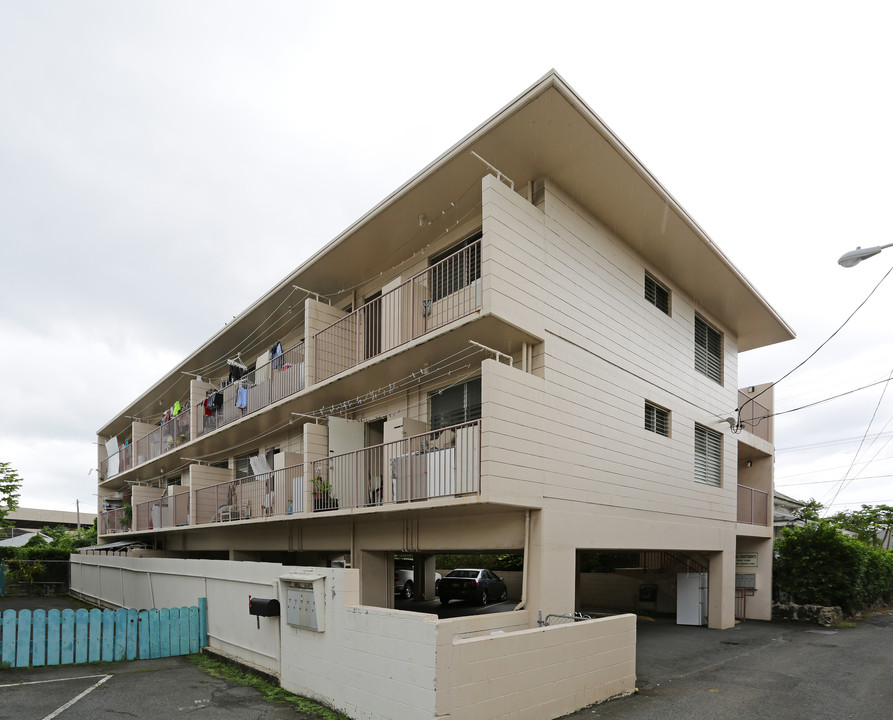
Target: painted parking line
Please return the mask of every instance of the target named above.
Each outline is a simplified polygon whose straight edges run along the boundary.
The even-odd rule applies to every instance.
[[[29,685],[33,685],[74,680],[80,680],[97,678],[108,677],[107,675],[90,675],[84,676],[59,678],[46,680],[36,681],[20,682],[0,685],[0,688],[17,687]]]
[[[56,710],[43,718],[42,720],[51,720],[70,707],[101,685],[112,677],[112,675],[105,675],[93,685],[68,702],[61,706]]]
[[[33,681],[0,685],[1,688],[17,687],[75,680],[86,680],[99,678],[99,680],[82,692],[40,720],[52,720],[71,707],[101,685],[113,677],[110,673],[105,675],[93,675],[54,679],[39,681]]]

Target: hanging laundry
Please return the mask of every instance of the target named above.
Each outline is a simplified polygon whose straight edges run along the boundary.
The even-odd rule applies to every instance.
[[[179,401],[176,401],[173,407],[172,411],[172,415],[175,417],[179,414],[181,409],[181,405]]]
[[[237,408],[243,409],[247,409],[247,389],[244,387],[239,387],[237,391],[236,400],[235,404]]]
[[[212,399],[213,409],[216,411],[223,407],[224,397],[224,392],[218,391],[213,394]]]
[[[229,383],[233,383],[241,378],[245,372],[243,368],[233,364],[230,364],[229,369]]]
[[[171,409],[168,409],[164,412],[162,420],[162,424],[165,424],[170,421],[171,417]]]
[[[213,411],[213,407],[211,398],[206,398],[202,403],[203,408],[203,412],[205,416],[210,416]]]
[[[280,369],[283,363],[284,359],[282,356],[282,347],[281,342],[277,342],[271,349],[270,354],[270,358],[272,362],[273,369]]]

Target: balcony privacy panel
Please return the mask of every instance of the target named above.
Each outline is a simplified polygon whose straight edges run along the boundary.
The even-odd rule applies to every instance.
[[[738,485],[738,503],[737,522],[763,526],[769,526],[769,493],[742,485]]]

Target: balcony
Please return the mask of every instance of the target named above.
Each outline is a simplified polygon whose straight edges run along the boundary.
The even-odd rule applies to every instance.
[[[313,512],[394,504],[476,493],[480,492],[480,421],[474,421],[388,443],[374,446],[317,461],[312,464]]]
[[[195,490],[195,513],[194,524],[205,524],[266,517],[290,515],[303,512],[303,464],[226,482]]]
[[[315,357],[315,381],[320,382],[392,349],[444,326],[479,309],[482,304],[481,281],[481,239],[468,245],[330,325],[314,335]]]
[[[219,402],[197,406],[194,410],[197,414],[196,432],[199,437],[240,419],[304,389],[305,385],[305,349],[302,341],[253,371],[247,373],[239,380],[212,394],[211,399],[216,395],[220,395]]]
[[[184,491],[136,504],[133,509],[133,531],[151,531],[168,528],[297,515],[318,512],[392,505],[480,493],[480,421],[478,420],[335,456],[312,463],[313,481],[309,488],[313,506],[305,509],[304,465],[299,465],[195,489],[190,505],[190,493]],[[100,535],[129,531],[122,524],[122,509],[100,513]]]
[[[769,526],[769,493],[738,484],[737,522],[741,523],[764,526]]]

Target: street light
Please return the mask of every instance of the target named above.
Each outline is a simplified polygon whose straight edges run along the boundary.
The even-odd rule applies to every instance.
[[[853,267],[863,260],[874,256],[880,253],[885,248],[893,247],[893,243],[884,245],[865,248],[857,247],[855,250],[847,252],[838,259],[838,264],[846,268]]]

